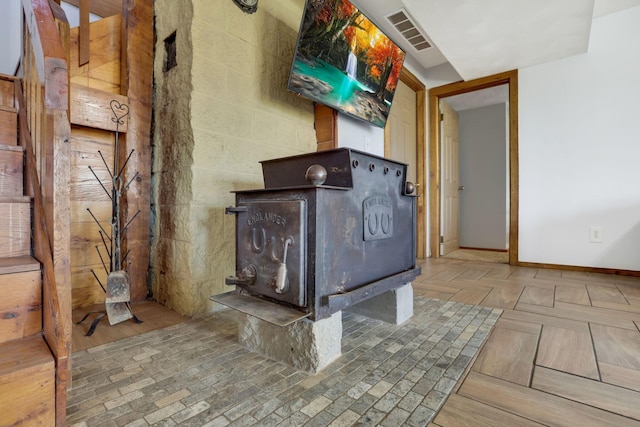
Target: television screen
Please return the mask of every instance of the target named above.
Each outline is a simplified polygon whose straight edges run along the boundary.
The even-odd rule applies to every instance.
[[[347,0],[307,0],[303,14],[292,67],[287,88],[310,99],[327,105],[352,116],[381,127],[385,125],[404,59],[405,53],[377,27]]]

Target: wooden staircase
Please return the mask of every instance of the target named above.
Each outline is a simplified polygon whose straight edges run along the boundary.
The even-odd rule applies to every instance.
[[[26,425],[55,425],[56,368],[54,356],[43,336],[42,273],[41,263],[31,257],[32,211],[31,197],[24,195],[24,147],[19,145],[17,104],[15,100],[15,78],[7,76],[0,76],[0,415],[0,426]]]
[[[20,60],[20,79],[0,74],[0,426],[64,426],[66,422],[66,396],[69,383],[69,357],[71,346],[70,216],[70,197],[69,182],[70,158],[69,81],[63,40],[68,40],[68,24],[58,4],[47,0],[23,0],[22,53]]]

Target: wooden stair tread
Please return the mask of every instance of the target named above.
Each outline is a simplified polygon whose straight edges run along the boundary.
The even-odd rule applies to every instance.
[[[26,371],[42,371],[54,368],[54,363],[53,357],[50,350],[41,335],[37,335],[11,341],[0,343],[0,385],[10,379],[24,375]]]
[[[17,113],[17,109],[15,107],[11,107],[3,105],[0,105],[0,111],[4,111],[12,113]]]
[[[21,272],[34,271],[39,270],[41,267],[40,263],[35,259],[29,256],[19,256],[17,257],[0,257],[0,274],[8,274]]]
[[[41,426],[55,426],[55,364],[53,356],[42,336],[41,334],[0,343],[0,415],[0,425]]]
[[[23,152],[24,150],[24,146],[18,145],[12,145],[0,144],[0,151],[4,151]],[[1,106],[0,106],[1,109],[3,107]]]

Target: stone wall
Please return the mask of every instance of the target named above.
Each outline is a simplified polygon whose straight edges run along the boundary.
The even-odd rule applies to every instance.
[[[260,5],[256,14],[245,14],[229,0],[156,0],[155,105],[153,203],[151,277],[154,299],[186,315],[205,313],[215,308],[208,296],[230,290],[224,283],[224,277],[235,273],[234,254],[235,217],[224,215],[224,207],[234,204],[234,195],[229,191],[263,187],[260,160],[316,151],[312,103],[287,91],[286,86],[304,0],[284,0],[276,7]],[[167,57],[171,55],[170,37],[175,30],[176,66],[166,71]]]

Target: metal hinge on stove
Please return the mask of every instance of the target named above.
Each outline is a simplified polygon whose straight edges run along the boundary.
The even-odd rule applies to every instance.
[[[228,206],[230,207],[225,208],[225,214],[232,215],[236,215],[240,213],[247,212],[248,208],[245,206],[240,206],[236,207],[232,206]]]

